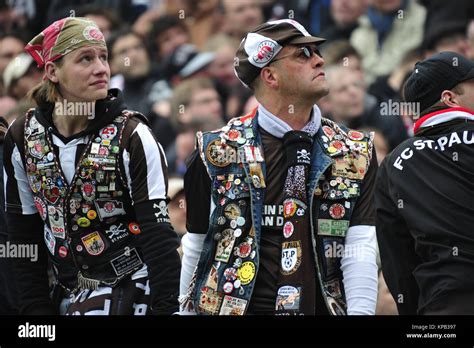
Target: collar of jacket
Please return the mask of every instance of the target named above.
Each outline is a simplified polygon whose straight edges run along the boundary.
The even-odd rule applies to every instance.
[[[54,109],[54,105],[47,109],[40,108],[36,108],[36,117],[39,123],[47,129],[48,129],[62,141],[66,143],[74,139],[79,138],[87,134],[92,134],[94,133],[108,124],[112,123],[116,116],[122,113],[121,112],[127,108],[125,104],[122,92],[118,89],[110,89],[106,98],[105,99],[96,101],[95,108],[95,117],[89,124],[87,128],[83,131],[74,135],[74,136],[66,138],[59,133],[54,126],[52,118],[52,114]]]
[[[277,116],[273,114],[268,110],[260,103],[257,109],[259,114],[258,121],[259,126],[263,128],[267,132],[276,137],[282,139],[285,133],[293,130],[291,126]],[[311,112],[311,116],[309,121],[301,130],[309,133],[313,137],[315,133],[317,133],[318,129],[321,128],[321,112],[318,106],[315,103]]]
[[[311,156],[311,163],[309,180],[311,187],[315,185],[319,179],[321,175],[329,166],[333,161],[327,151],[324,147],[322,141],[322,137],[324,134],[322,127],[320,125],[314,137],[313,146]],[[257,109],[254,109],[252,113],[253,115],[255,112],[255,117],[253,117],[252,122],[252,127],[255,132],[256,136],[256,146],[262,146],[260,132],[258,131],[259,125],[259,121],[258,119],[260,114]],[[265,181],[266,181],[266,167],[265,162],[261,162],[262,170]]]
[[[311,156],[311,163],[309,180],[311,187],[315,185],[321,175],[333,162],[332,157],[339,156],[339,154],[330,154],[324,146],[323,141],[324,132],[322,126],[325,125],[337,130],[338,133],[343,134],[346,139],[347,137],[346,132],[335,123],[327,119],[321,119],[321,123],[314,137],[313,146]],[[240,118],[243,122],[246,118],[253,117],[252,122],[252,127],[256,135],[256,146],[261,146],[261,136],[258,130],[259,126],[259,113],[256,107],[250,114]],[[266,167],[265,162],[261,162],[262,170],[265,181],[266,181]],[[371,152],[369,150],[369,158]]]
[[[448,108],[432,112],[427,114],[415,122],[414,127],[414,131],[415,135],[419,135],[423,128],[431,127],[447,122],[459,119],[470,120],[474,120],[474,112],[469,109],[461,107],[455,107],[451,108]]]

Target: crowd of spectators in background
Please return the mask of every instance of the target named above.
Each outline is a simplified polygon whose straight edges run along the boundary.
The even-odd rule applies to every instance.
[[[330,94],[319,101],[323,116],[352,128],[376,131],[375,145],[379,162],[402,141],[411,136],[412,122],[404,113],[387,111],[387,107],[401,101],[401,87],[416,62],[436,52],[454,51],[474,60],[474,1],[468,0],[161,0],[0,0],[0,114],[9,124],[33,106],[27,96],[28,91],[42,80],[42,73],[23,48],[33,36],[54,21],[67,16],[87,16],[97,23],[107,40],[112,78],[109,87],[122,89],[127,107],[141,112],[148,118],[150,127],[165,150],[171,177],[169,188],[171,222],[180,235],[186,233],[186,217],[182,178],[186,169],[186,158],[193,151],[195,131],[217,129],[232,118],[251,111],[257,104],[252,91],[243,87],[234,73],[234,55],[244,34],[265,21],[286,18],[295,19],[309,29],[310,34],[328,39],[321,48],[327,78],[330,84]],[[390,313],[394,309],[381,303],[378,313]],[[379,296],[391,296],[382,290]]]

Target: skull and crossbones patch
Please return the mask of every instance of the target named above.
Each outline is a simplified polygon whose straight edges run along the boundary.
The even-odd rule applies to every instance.
[[[156,217],[156,221],[159,223],[168,222],[170,222],[169,217],[168,208],[167,204],[165,200],[160,200],[159,202],[155,202],[153,205],[154,216]]]
[[[310,152],[305,149],[303,149],[297,151],[297,160],[298,164],[310,164],[310,156],[311,156]]]

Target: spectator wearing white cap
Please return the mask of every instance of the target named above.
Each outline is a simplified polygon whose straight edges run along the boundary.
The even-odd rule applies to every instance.
[[[6,94],[18,100],[19,100],[26,96],[31,89],[41,82],[42,74],[40,70],[36,66],[31,56],[23,52],[10,62],[3,73],[3,82]]]

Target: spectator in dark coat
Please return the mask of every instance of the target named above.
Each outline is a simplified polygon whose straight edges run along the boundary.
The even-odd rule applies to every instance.
[[[12,268],[9,259],[0,257],[0,315],[8,314],[10,315],[17,314],[16,300],[15,297],[16,294],[14,278],[11,270]],[[4,192],[2,188],[0,191],[0,245],[5,245],[7,241],[7,228],[4,213]],[[8,126],[7,122],[0,116],[0,184],[3,189],[3,142],[5,133]]]

